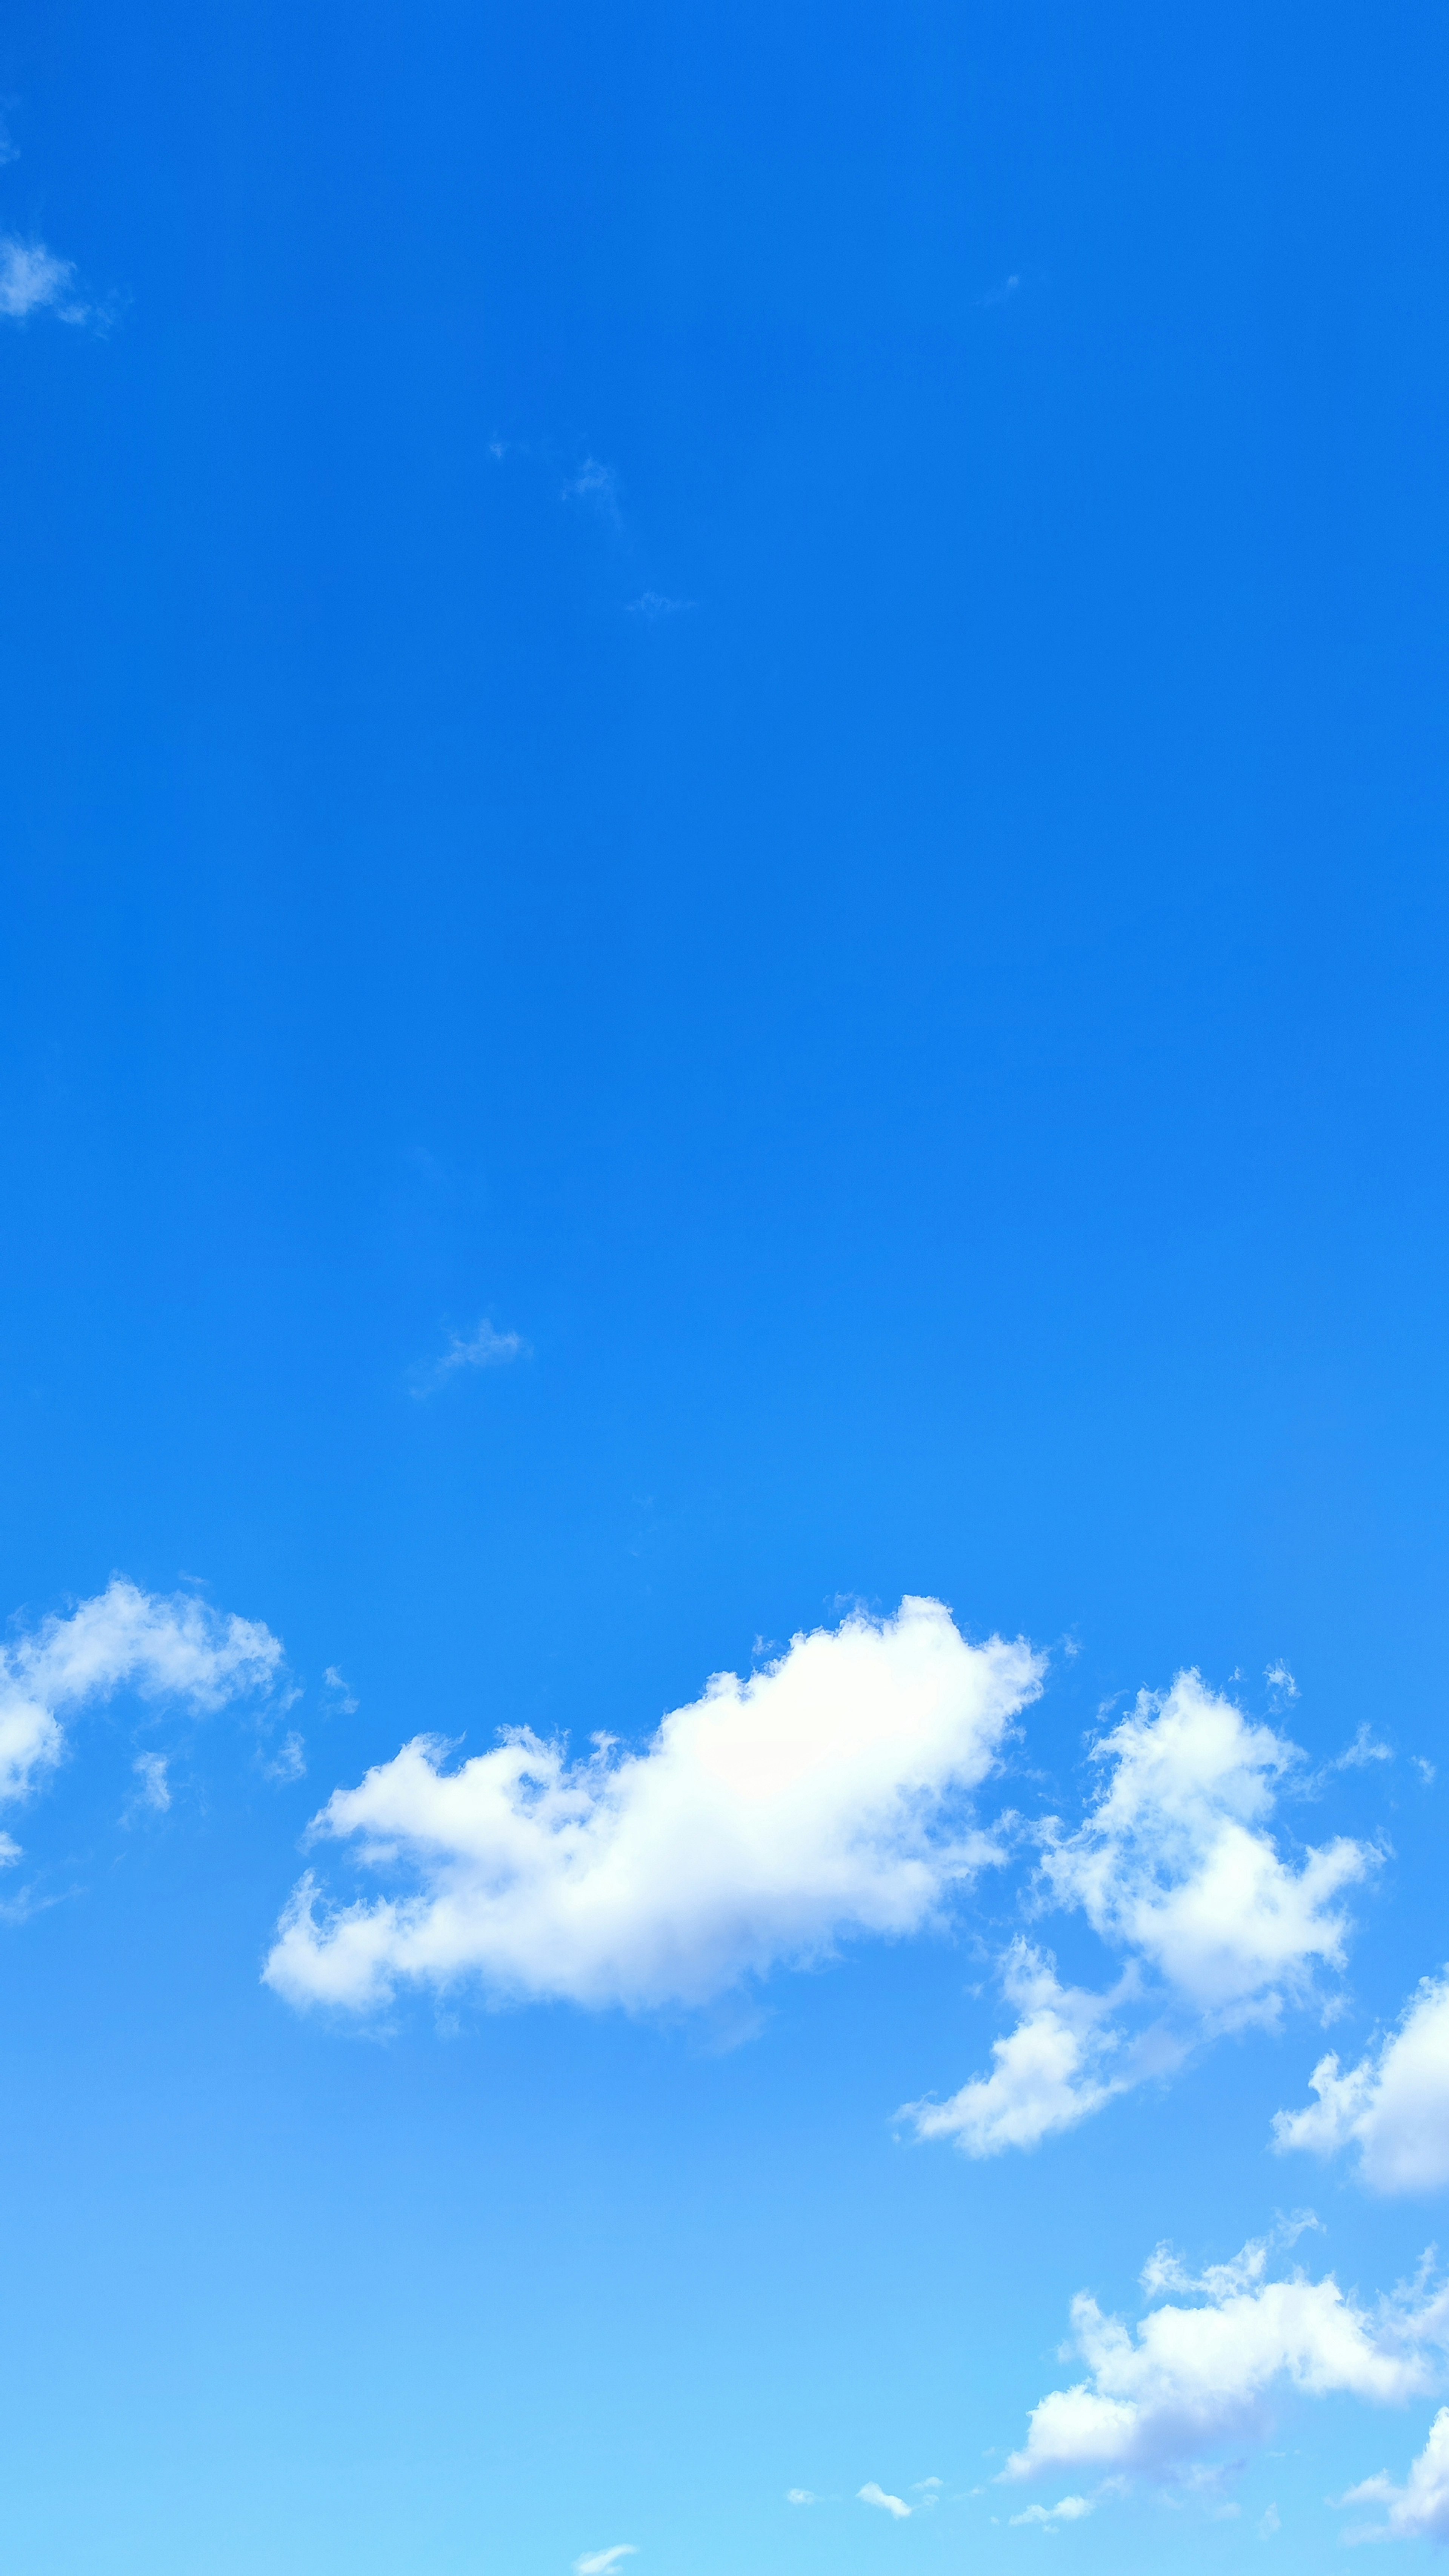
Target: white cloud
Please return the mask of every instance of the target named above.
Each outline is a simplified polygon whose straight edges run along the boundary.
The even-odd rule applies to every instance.
[[[191,1596],[150,1596],[118,1576],[103,1593],[83,1602],[69,1616],[53,1616],[0,1652],[0,1799],[23,1798],[62,1757],[65,1742],[62,1719],[126,1686],[147,1700],[177,1699],[199,1712],[214,1711],[235,1697],[271,1686],[281,1668],[282,1644],[263,1624],[217,1613]]]
[[[514,1332],[500,1332],[485,1317],[470,1337],[450,1336],[449,1347],[438,1359],[415,1372],[412,1387],[413,1394],[420,1398],[437,1391],[461,1370],[483,1369],[507,1365],[527,1353],[527,1346],[520,1335]]]
[[[1374,1738],[1369,1724],[1365,1721],[1360,1724],[1350,1745],[1338,1756],[1330,1767],[1336,1769],[1363,1767],[1375,1762],[1393,1760],[1393,1753],[1390,1747]]]
[[[1156,2070],[1162,2061],[1141,2048],[1130,2049],[1108,2017],[1117,1998],[1061,1986],[1052,1960],[1019,1937],[1010,1947],[1003,1966],[1004,1989],[1021,2016],[1011,2034],[993,2043],[991,2075],[972,2079],[947,2101],[909,2104],[899,2116],[910,2119],[921,2139],[951,2138],[971,2157],[981,2159],[1014,2147],[1030,2149],[1046,2137],[1076,2125],[1141,2076],[1149,2059]]]
[[[62,320],[76,324],[90,318],[89,308],[74,297],[75,264],[54,255],[44,244],[0,235],[0,316],[21,321],[37,311],[50,309]]]
[[[1266,1669],[1265,1678],[1270,1688],[1290,1701],[1299,1698],[1299,1687],[1291,1670],[1286,1661],[1280,1658]]]
[[[1013,2031],[993,2043],[991,2073],[974,2078],[946,2101],[911,2104],[906,2113],[922,2138],[950,2137],[973,2158],[1032,2146],[1095,2113],[1116,2095],[1176,2068],[1200,2041],[1251,2022],[1274,2024],[1287,2000],[1306,2000],[1316,1967],[1341,1965],[1348,1926],[1338,1897],[1376,1864],[1373,1848],[1341,1838],[1293,1863],[1284,1857],[1268,1827],[1278,1781],[1302,1760],[1297,1748],[1186,1672],[1161,1697],[1143,1693],[1131,1714],[1092,1748],[1105,1782],[1085,1821],[1071,1834],[1049,1819],[1038,1884],[1042,1902],[1083,1912],[1099,1937],[1129,1958],[1118,1984],[1105,1994],[1059,1983],[1052,1960],[1020,1939],[1006,1952],[1002,1981],[1020,2016]]]
[[[1222,2446],[1264,2436],[1270,2428],[1270,2400],[1283,2387],[1310,2395],[1344,2393],[1379,2402],[1404,2401],[1433,2387],[1449,2331],[1449,2292],[1417,2289],[1366,2311],[1331,2278],[1267,2280],[1267,2241],[1257,2241],[1230,2263],[1191,2277],[1160,2247],[1143,2279],[1146,2287],[1172,2286],[1202,2299],[1199,2305],[1162,2304],[1150,2310],[1134,2330],[1083,2293],[1072,2304],[1073,2338],[1088,2374],[1069,2389],[1051,2392],[1033,2409],[1027,2441],[1007,2462],[1004,2477],[1019,2480],[1079,2470],[1170,2476]]]
[[[1302,1759],[1298,1749],[1265,1725],[1257,1725],[1189,1670],[1162,1697],[1141,1694],[1134,1712],[1093,1747],[1093,1759],[1111,1769],[1092,1813],[1073,1835],[1055,1837],[1042,1862],[1043,1879],[1058,1904],[1080,1907],[1098,1934],[1151,1966],[1212,2030],[1276,2020],[1285,1999],[1305,1994],[1315,1965],[1341,1966],[1348,1925],[1337,1899],[1376,1862],[1371,1847],[1343,1838],[1307,1852],[1299,1868],[1284,1860],[1266,1826],[1275,1804],[1275,1783]]]
[[[885,2511],[897,2520],[911,2517],[912,2509],[900,2498],[884,2491],[876,2481],[869,2481],[858,2490],[858,2500]]]
[[[970,1820],[966,1796],[990,1771],[1012,1719],[1038,1691],[1043,1663],[1022,1641],[968,1645],[939,1601],[907,1598],[894,1618],[848,1617],[838,1629],[797,1636],[783,1657],[747,1680],[717,1674],[700,1700],[667,1716],[645,1752],[622,1755],[603,1737],[588,1761],[569,1762],[564,1745],[510,1729],[495,1748],[447,1772],[445,1743],[420,1736],[352,1789],[338,1790],[314,1822],[314,1835],[352,1842],[369,1868],[412,1874],[413,1887],[318,1915],[310,1878],[295,1892],[267,1966],[267,1979],[292,2001],[368,2009],[404,1980],[439,1988],[473,1977],[499,1997],[563,1997],[588,2006],[697,2004],[778,1963],[817,1960],[849,1934],[907,1935],[940,1920],[947,1896],[997,1853]]]
[[[1079,2495],[1068,2494],[1052,2507],[1035,2504],[1010,2517],[1011,2527],[1018,2527],[1028,2525],[1057,2526],[1083,2519],[1094,2510],[1093,2500]]]
[[[1398,2487],[1383,2473],[1352,2487],[1339,2502],[1344,2507],[1372,2502],[1388,2506],[1387,2518],[1382,2524],[1348,2529],[1343,2536],[1349,2543],[1422,2538],[1449,2542],[1449,2410],[1448,2406],[1437,2413],[1423,2451],[1412,2463],[1405,2484]]]
[[[623,2560],[639,2553],[634,2544],[619,2544],[605,2550],[583,2554],[573,2562],[575,2576],[611,2576],[611,2572],[621,2564]]]
[[[615,469],[588,455],[578,471],[564,486],[564,499],[578,500],[593,507],[607,520],[617,526],[621,516],[618,497],[618,479]]]
[[[1270,2502],[1256,2526],[1259,2538],[1269,2538],[1281,2529],[1281,2519],[1276,2502]]]
[[[277,1785],[291,1784],[305,1775],[307,1766],[305,1742],[299,1733],[292,1729],[287,1735],[274,1757],[262,1763],[263,1776]]]
[[[335,1713],[345,1715],[356,1713],[360,1704],[336,1666],[328,1666],[324,1673],[324,1687],[335,1696]]]
[[[1421,1756],[1412,1756],[1413,1764],[1425,1785],[1432,1785],[1436,1776],[1436,1767],[1432,1762]]]
[[[812,2506],[820,2500],[812,2491],[802,2488],[792,2488],[787,2491],[786,2501],[793,2506]]]
[[[641,616],[647,622],[653,622],[684,612],[695,605],[691,600],[672,597],[649,590],[627,605],[628,614]]]
[[[1273,2123],[1274,2145],[1281,2152],[1299,2148],[1325,2156],[1351,2146],[1357,2149],[1360,2175],[1370,2188],[1385,2194],[1431,2191],[1449,2184],[1449,1971],[1422,1980],[1394,2032],[1345,2073],[1336,2054],[1324,2056],[1308,2080],[1319,2100],[1296,2112],[1279,2112]]]
[[[167,1812],[172,1802],[167,1776],[168,1766],[166,1758],[153,1752],[146,1752],[138,1756],[133,1764],[133,1770],[140,1783],[137,1802],[157,1812]]]

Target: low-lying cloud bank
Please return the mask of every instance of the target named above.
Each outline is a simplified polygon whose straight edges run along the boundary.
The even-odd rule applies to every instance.
[[[667,1716],[645,1752],[620,1756],[605,1738],[584,1761],[520,1728],[451,1771],[445,1742],[421,1735],[320,1811],[312,1836],[349,1843],[367,1868],[409,1881],[400,1891],[328,1908],[308,1875],[294,1893],[264,1974],[294,2004],[374,2010],[402,1984],[441,1989],[471,1980],[497,1999],[558,1998],[593,2007],[698,2004],[777,1963],[817,1958],[850,1934],[912,1934],[939,1917],[950,1894],[998,1854],[971,1817],[970,1794],[992,1770],[1014,1718],[1039,1693],[1045,1662],[1024,1641],[968,1644],[940,1601],[908,1597],[893,1618],[848,1617],[839,1628],[797,1636],[781,1659],[748,1679],[717,1674],[700,1700]]]

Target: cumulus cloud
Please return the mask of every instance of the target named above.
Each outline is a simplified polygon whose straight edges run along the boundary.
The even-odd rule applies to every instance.
[[[416,1397],[425,1397],[446,1385],[458,1372],[504,1366],[525,1355],[528,1347],[517,1332],[500,1332],[485,1317],[470,1337],[451,1334],[447,1350],[437,1359],[414,1372],[412,1390]]]
[[[1449,2184],[1449,1969],[1422,1980],[1395,2030],[1352,2069],[1342,2070],[1337,2054],[1327,2054],[1308,2079],[1317,2101],[1296,2112],[1279,2112],[1273,2123],[1274,2146],[1281,2152],[1298,2149],[1325,2156],[1349,2148],[1356,2150],[1360,2176],[1371,2189],[1386,2194],[1432,2191]]]
[[[902,2499],[883,2490],[877,2482],[869,2481],[858,2490],[858,2500],[885,2511],[893,2518],[899,2520],[911,2517],[912,2509]]]
[[[1027,2147],[1076,2124],[1145,2078],[1170,2072],[1201,2041],[1250,2023],[1275,2024],[1287,2002],[1307,1999],[1317,1969],[1342,1965],[1348,1928],[1341,1896],[1377,1862],[1373,1847],[1341,1837],[1295,1861],[1281,1851],[1270,1826],[1278,1785],[1303,1759],[1297,1748],[1188,1671],[1163,1695],[1140,1694],[1134,1711],[1091,1748],[1104,1782],[1085,1820],[1069,1833],[1056,1818],[1046,1823],[1037,1892],[1040,1905],[1078,1912],[1128,1964],[1113,1990],[1062,1986],[1048,1957],[1020,1940],[1006,1953],[1003,1982],[1020,2016],[1012,2032],[993,2043],[993,2066],[943,2103],[917,2103],[907,2111],[921,2137],[950,2137],[972,2157]]]
[[[838,1628],[795,1637],[786,1654],[747,1680],[717,1674],[700,1700],[667,1716],[646,1751],[623,1754],[605,1737],[582,1762],[522,1728],[452,1771],[440,1739],[419,1736],[354,1788],[337,1790],[312,1825],[314,1836],[350,1843],[366,1866],[411,1881],[398,1892],[321,1911],[310,1877],[295,1893],[265,1971],[291,2001],[369,2009],[404,1981],[439,1988],[472,1978],[498,1998],[562,1997],[587,2006],[697,2004],[778,1963],[817,1960],[849,1934],[908,1935],[940,1919],[948,1896],[997,1853],[971,1820],[968,1794],[987,1776],[1014,1717],[1039,1690],[1043,1663],[1023,1641],[968,1644],[941,1602],[908,1597],[893,1618],[850,1615]]]
[[[1449,2291],[1417,2287],[1366,2311],[1329,2276],[1313,2283],[1300,2270],[1287,2279],[1268,2279],[1269,2241],[1256,2239],[1231,2262],[1193,2276],[1161,2247],[1143,2277],[1149,2295],[1167,2287],[1199,2300],[1192,2307],[1169,2301],[1151,2309],[1134,2329],[1083,2292],[1072,2304],[1072,2338],[1087,2374],[1070,2388],[1049,2393],[1032,2412],[1026,2444],[1009,2458],[1003,2476],[1012,2482],[1082,2470],[1170,2478],[1225,2445],[1264,2437],[1271,2428],[1271,2400],[1282,2389],[1315,2396],[1343,2393],[1377,2402],[1403,2402],[1433,2387],[1449,2333]]]
[[[1043,2138],[1073,2127],[1138,2079],[1149,2063],[1158,2071],[1168,2060],[1156,2033],[1131,2047],[1109,2017],[1118,1997],[1061,1985],[1053,1961],[1021,1937],[1007,1950],[1002,1984],[1021,2016],[1011,2034],[993,2043],[991,2074],[973,2079],[945,2102],[924,2101],[906,2106],[900,2116],[911,2121],[921,2139],[950,2138],[974,2158],[985,2158],[1009,2148],[1034,2148]]]
[[[1133,1712],[1092,1748],[1106,1783],[1091,1813],[1075,1834],[1053,1837],[1041,1870],[1056,1903],[1080,1908],[1099,1935],[1147,1964],[1214,2029],[1277,2020],[1285,1999],[1302,1996],[1317,1965],[1342,1966],[1348,1922],[1339,1901],[1345,1889],[1363,1879],[1377,1857],[1369,1846],[1341,1837],[1307,1853],[1297,1867],[1284,1858],[1268,1828],[1278,1781],[1302,1760],[1298,1749],[1266,1725],[1253,1725],[1233,1702],[1207,1688],[1196,1671],[1188,1671],[1161,1697],[1142,1693]]]
[[[271,1687],[281,1669],[282,1644],[263,1624],[216,1612],[192,1596],[153,1597],[117,1576],[103,1593],[83,1602],[67,1616],[54,1615],[0,1651],[0,1799],[23,1799],[60,1760],[65,1749],[64,1718],[127,1687],[148,1700],[176,1699],[198,1712],[212,1712],[238,1696]]]
[[[1423,2451],[1413,2460],[1405,2483],[1400,2487],[1382,2473],[1351,2488],[1339,2502],[1344,2507],[1372,2503],[1388,2506],[1386,2519],[1378,2524],[1348,2528],[1343,2536],[1351,2543],[1421,2538],[1449,2542],[1449,2410],[1448,2406],[1437,2413]]]

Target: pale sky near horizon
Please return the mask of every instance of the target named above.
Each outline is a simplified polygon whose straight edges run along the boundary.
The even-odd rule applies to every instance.
[[[18,5],[0,42],[5,847],[0,1724],[0,2170],[7,2180],[1,2576],[919,2576],[1069,2563],[1087,2576],[1322,2566],[1360,2544],[1412,2568],[1449,2541],[1449,1745],[1441,1665],[1446,1546],[1445,410],[1449,386],[1449,29],[1427,6],[486,7]]]

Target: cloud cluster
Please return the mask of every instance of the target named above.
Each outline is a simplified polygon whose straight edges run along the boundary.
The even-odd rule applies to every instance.
[[[836,1630],[797,1636],[784,1656],[747,1680],[717,1674],[700,1700],[667,1716],[646,1751],[623,1755],[604,1737],[584,1762],[522,1729],[452,1771],[442,1742],[420,1736],[322,1809],[312,1833],[354,1846],[365,1866],[410,1880],[397,1892],[320,1912],[310,1877],[295,1893],[267,1965],[268,1981],[295,2003],[371,2009],[404,1981],[439,1989],[471,1978],[498,1998],[559,1997],[587,2006],[697,2004],[780,1962],[816,1959],[849,1934],[908,1934],[938,1918],[949,1894],[996,1853],[970,1819],[968,1795],[988,1774],[1014,1717],[1039,1692],[1043,1663],[1024,1642],[967,1643],[940,1602],[909,1597],[891,1619],[852,1615]]]
[[[1351,2069],[1343,2071],[1336,2053],[1323,2057],[1308,2080],[1318,2100],[1296,2112],[1280,2112],[1272,2124],[1278,2151],[1304,2149],[1324,2156],[1349,2147],[1356,2149],[1362,2180],[1384,2195],[1430,2191],[1449,2183],[1449,1970],[1422,1980],[1395,2031]]]
[[[1012,2032],[993,2046],[994,2067],[943,2103],[916,2103],[907,2112],[922,2137],[949,2136],[974,2157],[1034,2144],[1096,2112],[1118,2092],[1176,2065],[1197,2042],[1252,2023],[1275,2024],[1286,2002],[1305,1999],[1317,1970],[1342,1965],[1348,1925],[1341,1898],[1377,1861],[1373,1847],[1341,1836],[1295,1860],[1285,1857],[1270,1827],[1279,1783],[1302,1760],[1297,1748],[1187,1671],[1162,1695],[1141,1694],[1133,1712],[1092,1747],[1104,1784],[1083,1823],[1069,1833],[1054,1819],[1045,1828],[1038,1894],[1043,1905],[1081,1913],[1103,1942],[1127,1958],[1127,1971],[1111,1993],[1061,1986],[1049,1961],[1020,1942],[1006,1955],[1006,1987],[1021,2016]]]
[[[1367,2312],[1331,2278],[1268,2279],[1268,2240],[1256,2240],[1231,2262],[1192,2277],[1162,2248],[1142,2276],[1149,2295],[1167,2289],[1196,2298],[1194,2306],[1164,2300],[1132,2329],[1083,2292],[1072,2304],[1072,2336],[1087,2371],[1072,2387],[1047,2394],[1032,2412],[1026,2444],[1009,2458],[1003,2475],[1011,2481],[1085,2471],[1170,2477],[1224,2446],[1268,2433],[1272,2397],[1283,2388],[1314,2396],[1343,2393],[1380,2403],[1404,2401],[1433,2388],[1449,2333],[1449,2291],[1418,2287]]]
[[[282,1666],[281,1642],[262,1624],[218,1613],[192,1596],[155,1597],[117,1576],[103,1593],[83,1602],[69,1616],[53,1616],[0,1652],[0,1800],[23,1799],[61,1759],[65,1744],[63,1719],[125,1687],[148,1700],[175,1699],[199,1712],[212,1712],[238,1696],[272,1686]],[[164,1785],[164,1769],[154,1776],[150,1803],[161,1804],[155,1784]]]

